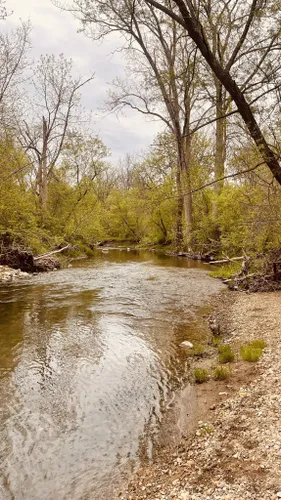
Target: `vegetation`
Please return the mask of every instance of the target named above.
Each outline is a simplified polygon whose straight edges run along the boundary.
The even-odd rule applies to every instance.
[[[247,346],[242,346],[240,350],[241,356],[244,361],[255,362],[259,360],[263,352],[264,351],[260,348],[255,348],[249,345],[245,345]]]
[[[195,383],[200,384],[205,382],[209,379],[209,375],[208,370],[207,370],[203,368],[195,368],[194,371],[194,375]]]
[[[215,380],[224,380],[230,377],[231,373],[231,371],[230,367],[224,367],[219,365],[215,368],[214,372],[214,376],[213,374]]]
[[[190,355],[197,357],[202,357],[205,351],[205,346],[201,344],[195,344],[191,350],[190,351]]]
[[[214,347],[218,347],[220,344],[222,340],[220,336],[216,335],[213,335],[212,342]]]
[[[237,262],[231,262],[231,263],[223,265],[215,270],[210,272],[210,276],[212,277],[226,279],[230,279],[237,275],[240,272],[241,268],[241,263]]]
[[[261,7],[257,2],[208,2],[157,2],[142,0],[136,3],[108,0],[69,0],[69,10],[76,13],[87,36],[99,43],[113,31],[124,37],[123,51],[127,62],[126,80],[114,79],[105,106],[110,111],[124,111],[128,108],[162,122],[162,132],[155,137],[147,151],[123,158],[118,166],[111,162],[108,148],[93,130],[90,118],[81,106],[81,94],[85,86],[94,86],[93,75],[77,75],[74,63],[63,56],[43,55],[33,64],[29,52],[33,32],[29,23],[21,23],[16,30],[0,35],[0,243],[2,247],[25,247],[39,254],[71,242],[89,253],[99,241],[128,241],[137,246],[164,246],[210,257],[249,255],[264,268],[264,255],[278,255],[281,239],[281,168],[279,162],[280,140],[280,99],[281,63],[276,54],[280,47],[280,10],[274,0],[266,0]],[[240,271],[240,264],[232,263],[213,272],[213,276],[230,277]],[[274,271],[276,280],[279,276],[277,266]],[[226,359],[232,354],[220,353]],[[5,24],[5,10],[1,22]]]
[[[231,348],[230,345],[220,345],[219,347],[218,345],[219,357],[219,362],[222,364],[226,363],[233,362],[235,357],[234,353]]]
[[[248,344],[251,347],[261,349],[263,350],[264,349],[267,347],[266,342],[265,344],[264,340],[260,339],[257,339]]]

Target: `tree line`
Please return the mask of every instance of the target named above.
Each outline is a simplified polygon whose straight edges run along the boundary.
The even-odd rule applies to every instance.
[[[166,245],[199,253],[213,253],[262,252],[280,246],[280,101],[281,69],[280,58],[281,12],[277,0],[160,0],[70,0],[57,7],[71,12],[81,22],[81,28],[95,43],[115,32],[120,34],[127,63],[126,78],[116,78],[111,84],[105,109],[117,113],[130,108],[162,124],[162,132],[153,140],[149,150],[123,159],[120,165],[109,164],[110,153],[99,137],[85,128],[85,112],[81,110],[80,93],[84,85],[92,84],[93,75],[75,77],[72,63],[63,56],[43,55],[32,70],[28,59],[31,31],[29,23],[23,23],[17,30],[0,36],[1,186],[0,232],[8,233],[32,248],[47,248],[63,241],[74,241],[92,247],[96,242],[106,240],[131,241],[140,245]]]

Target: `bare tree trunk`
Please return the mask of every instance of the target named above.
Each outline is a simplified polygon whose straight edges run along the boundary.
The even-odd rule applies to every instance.
[[[216,131],[215,154],[215,161],[214,170],[215,180],[222,179],[225,173],[226,143],[226,118],[224,117],[226,108],[224,96],[225,92],[220,81],[215,76],[216,100]],[[214,224],[214,231],[213,238],[219,242],[221,234],[219,226],[217,222],[218,216],[218,200],[217,198],[220,194],[224,185],[224,181],[220,180],[214,184],[214,189],[216,196],[212,208]]]
[[[178,163],[177,171],[176,174],[177,196],[177,204],[176,235],[175,242],[176,246],[176,250],[178,251],[182,250],[183,246],[183,230],[182,226],[183,210],[183,198],[182,194],[181,175],[180,164]]]
[[[47,125],[45,117],[43,115],[43,138],[42,159],[42,177],[40,189],[40,204],[42,209],[44,210],[46,209],[47,201],[47,188],[48,190],[47,181],[47,144],[48,140],[47,135]]]
[[[221,83],[216,78],[216,134],[215,157],[215,180],[224,178],[226,151],[226,118],[223,118],[225,114],[225,107],[223,87]],[[218,196],[221,192],[224,183],[223,179],[215,184],[215,191]]]
[[[179,151],[178,153],[180,165],[181,182],[181,186],[183,194],[183,207],[185,219],[184,235],[186,243],[190,243],[193,225],[193,213],[192,198],[191,187],[190,170],[191,148],[191,137],[189,134],[186,139],[181,139],[179,145]]]

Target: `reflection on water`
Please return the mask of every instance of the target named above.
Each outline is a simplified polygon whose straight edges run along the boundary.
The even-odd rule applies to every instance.
[[[220,283],[209,278],[198,263],[144,252],[111,251],[105,254],[100,251],[95,259],[77,262],[72,268],[35,277],[28,281],[0,286],[0,455],[1,463],[0,498],[21,500],[106,499],[109,486],[117,482],[123,469],[137,465],[139,448],[148,428],[153,432],[161,419],[161,403],[166,397],[173,378],[177,372],[182,354],[177,344],[190,334],[190,326],[195,317],[195,306],[203,305],[207,297],[219,289]]]

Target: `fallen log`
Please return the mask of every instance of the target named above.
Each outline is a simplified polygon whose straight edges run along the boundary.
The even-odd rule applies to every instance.
[[[39,260],[44,259],[51,256],[62,252],[70,248],[72,248],[74,247],[70,244],[69,244],[64,247],[60,249],[49,252],[35,257],[32,259],[35,261]]]
[[[244,259],[243,255],[242,257],[227,258],[225,259],[214,261],[210,261],[209,264],[220,264],[227,263],[231,262],[240,261]]]

